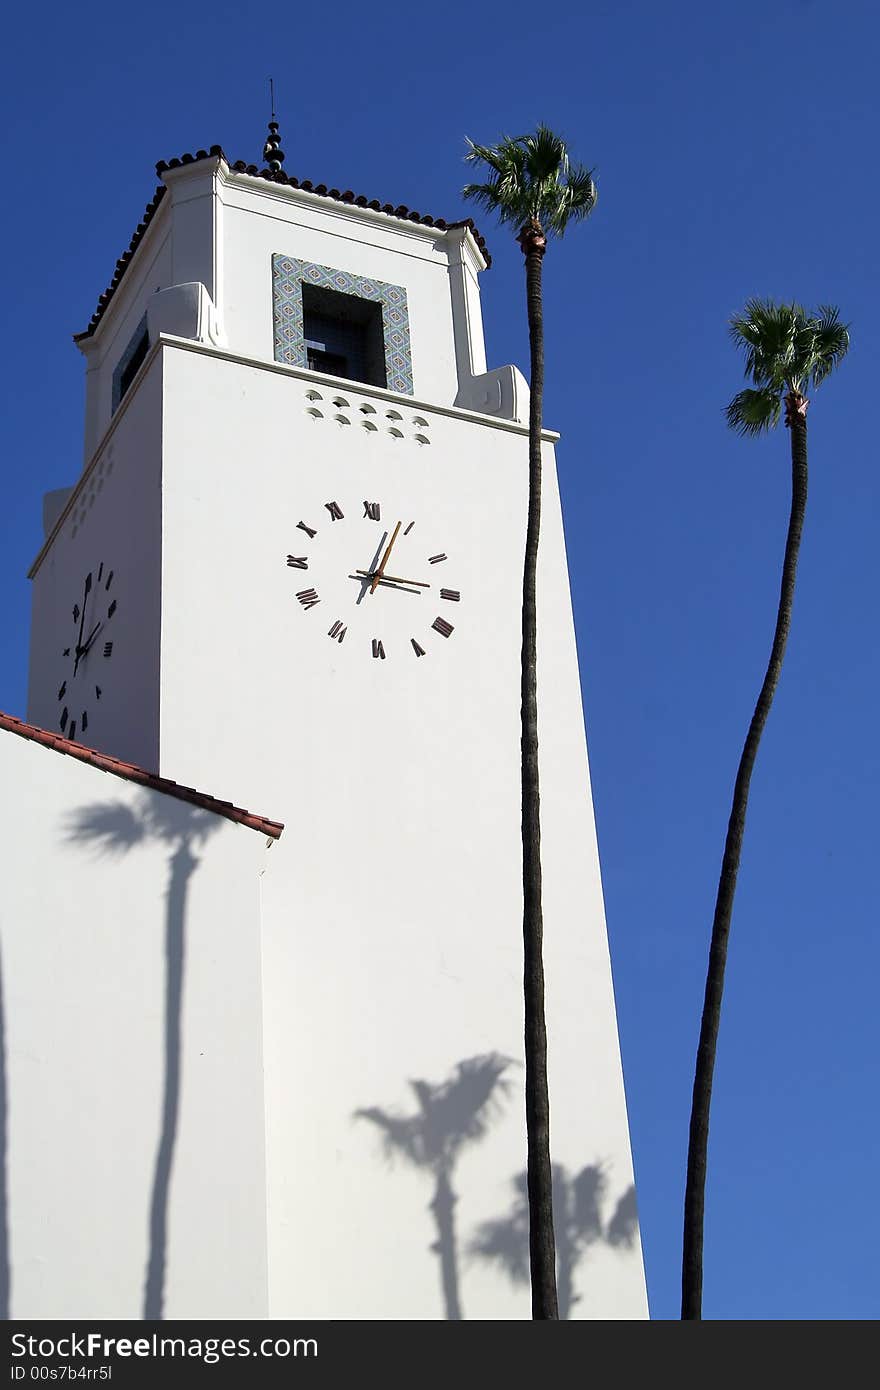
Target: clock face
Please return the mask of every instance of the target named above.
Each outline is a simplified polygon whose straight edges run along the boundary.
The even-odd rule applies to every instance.
[[[444,649],[456,630],[461,595],[454,578],[454,557],[445,552],[418,517],[387,511],[381,500],[357,500],[331,497],[293,525],[286,563],[291,572],[292,596],[305,624],[354,659],[401,661],[424,658]]]
[[[89,721],[104,693],[104,683],[113,651],[113,629],[118,604],[113,592],[114,572],[102,560],[97,567],[86,574],[82,583],[71,597],[71,620],[69,632],[62,648],[63,674],[57,693],[59,729],[68,739],[88,742]]]

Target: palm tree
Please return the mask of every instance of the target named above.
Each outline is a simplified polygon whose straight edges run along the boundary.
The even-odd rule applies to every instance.
[[[568,224],[585,218],[593,209],[597,194],[591,171],[571,163],[564,140],[541,124],[533,135],[502,139],[496,146],[481,146],[469,141],[468,161],[488,169],[488,182],[468,184],[462,193],[517,229],[517,239],[525,257],[526,291],[530,352],[529,480],[522,609],[521,700],[522,833],[524,917],[525,1085],[530,1225],[530,1258],[533,1318],[558,1318],[555,1267],[544,1002],[543,939],[537,710],[537,645],[536,576],[541,514],[541,447],[544,365],[542,263],[549,235],[562,236]]]
[[[738,393],[726,408],[727,423],[739,434],[750,437],[776,426],[782,415],[791,435],[792,498],[775,631],[769,661],[739,763],[722,863],[710,943],[709,960],[692,1100],[685,1199],[682,1278],[682,1320],[702,1318],[703,1227],[710,1104],[730,925],[745,824],[750,781],[758,749],[780,675],[790,625],[797,565],[807,498],[807,390],[818,387],[843,359],[849,347],[849,329],[839,321],[839,309],[826,305],[811,313],[798,304],[750,299],[742,313],[733,317],[729,328],[734,344],[745,353],[745,376],[754,384]]]
[[[446,1319],[462,1320],[459,1288],[457,1243],[454,1214],[457,1199],[451,1179],[462,1147],[485,1137],[494,1107],[508,1086],[504,1074],[511,1062],[494,1052],[460,1061],[449,1079],[438,1084],[416,1079],[409,1083],[419,1106],[414,1114],[403,1116],[374,1107],[357,1110],[356,1117],[368,1119],[382,1131],[384,1146],[389,1157],[400,1156],[417,1167],[427,1170],[434,1178],[434,1194],[430,1205],[438,1236],[430,1250],[439,1255]]]

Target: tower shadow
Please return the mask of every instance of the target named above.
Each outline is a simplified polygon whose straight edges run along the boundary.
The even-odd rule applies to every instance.
[[[434,1189],[429,1207],[436,1227],[436,1239],[428,1248],[439,1258],[445,1317],[450,1320],[462,1320],[455,1213],[457,1199],[451,1180],[461,1151],[466,1145],[480,1141],[486,1134],[501,1096],[507,1091],[509,1084],[504,1074],[512,1062],[497,1052],[462,1060],[444,1082],[409,1081],[419,1107],[412,1115],[402,1115],[375,1107],[356,1110],[355,1117],[369,1120],[381,1130],[384,1151],[390,1160],[401,1159],[422,1170],[433,1179]]]
[[[218,817],[178,800],[144,793],[134,810],[125,802],[98,803],[82,808],[69,819],[68,838],[73,842],[93,845],[98,853],[119,856],[152,841],[169,846],[165,923],[165,979],[164,1074],[160,1134],[155,1163],[149,1215],[149,1253],[144,1285],[142,1319],[154,1321],[163,1319],[168,1240],[168,1204],[178,1125],[181,1082],[181,1037],[185,958],[185,931],[187,896],[191,879],[200,861],[193,851],[221,827]]]
[[[591,1247],[600,1242],[615,1248],[631,1248],[636,1238],[638,1223],[634,1185],[630,1186],[619,1199],[607,1221],[603,1216],[607,1195],[607,1176],[600,1163],[585,1167],[572,1178],[563,1165],[552,1165],[554,1222],[557,1258],[557,1284],[560,1320],[568,1319],[580,1296],[574,1293],[574,1277],[577,1266],[587,1255]],[[511,1180],[516,1195],[509,1215],[484,1222],[468,1246],[468,1253],[495,1264],[515,1283],[528,1284],[530,1277],[529,1254],[529,1213],[526,1173]]]

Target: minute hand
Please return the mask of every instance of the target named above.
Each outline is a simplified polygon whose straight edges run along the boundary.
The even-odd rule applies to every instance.
[[[431,585],[423,581],[418,581],[411,579],[404,579],[397,576],[389,575],[384,573],[378,574],[371,571],[357,570],[356,574],[370,578],[378,578],[379,582],[400,583],[425,588],[431,587]]]
[[[104,625],[103,622],[99,622],[92,630],[81,649],[80,653],[81,657],[87,654],[94,642],[98,634]]]
[[[402,521],[398,521],[395,527],[394,531],[377,570],[373,574],[370,590],[371,594],[374,592],[384,573],[384,569],[400,529]]]

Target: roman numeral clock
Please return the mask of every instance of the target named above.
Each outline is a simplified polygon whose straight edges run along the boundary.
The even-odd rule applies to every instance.
[[[61,677],[56,694],[59,730],[68,739],[89,742],[90,719],[94,723],[94,713],[103,696],[114,645],[113,630],[119,625],[114,620],[118,610],[117,598],[112,593],[115,572],[102,560],[92,569],[88,570],[70,602],[71,627],[60,653]]]
[[[366,656],[374,660],[422,658],[440,649],[454,634],[456,623],[449,618],[463,598],[459,589],[438,578],[451,568],[446,550],[429,548],[422,542],[422,529],[416,519],[401,514],[392,521],[381,501],[365,499],[359,503],[332,499],[323,503],[323,515],[297,521],[297,553],[287,553],[286,564],[304,582],[293,593],[302,613],[310,615],[310,625],[341,646],[345,641],[353,661]]]

